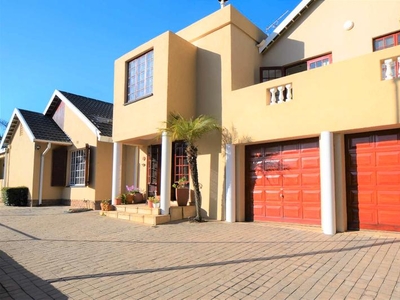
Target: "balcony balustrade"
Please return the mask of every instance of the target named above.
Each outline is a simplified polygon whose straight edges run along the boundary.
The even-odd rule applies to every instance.
[[[270,95],[270,105],[280,104],[284,103],[289,102],[292,100],[292,85],[293,84],[289,83],[287,84],[275,87],[269,89]]]
[[[398,57],[394,57],[386,59],[381,62],[382,70],[382,80],[390,80],[394,78],[400,78],[400,56]]]

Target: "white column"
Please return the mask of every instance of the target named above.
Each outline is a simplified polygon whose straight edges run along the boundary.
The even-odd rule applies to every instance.
[[[134,146],[133,163],[133,184],[137,187],[139,187],[138,177],[139,167],[139,163],[140,163],[139,159],[139,155],[138,146]]]
[[[393,64],[393,60],[391,59],[386,59],[384,62],[386,70],[385,71],[385,75],[384,73],[385,78],[383,79],[388,80],[389,80],[393,79],[393,75],[394,76],[392,68]]]
[[[235,185],[235,146],[231,144],[227,144],[226,147],[226,204],[226,222],[236,222],[236,208]]]
[[[319,147],[320,145],[320,169],[321,191],[321,222],[323,233],[329,235],[334,235],[336,232],[336,221],[335,198],[334,166],[334,162],[333,133],[331,132],[326,131],[322,132],[321,131]]]
[[[284,88],[283,86],[279,86],[278,88],[279,94],[279,98],[278,96],[279,100],[278,103],[283,103],[284,101],[284,97],[283,92]]]
[[[272,105],[276,104],[276,93],[275,95],[276,90],[275,88],[271,88],[270,90],[271,96],[270,105]]]
[[[171,177],[170,179],[171,171],[171,160],[172,142],[171,138],[167,132],[162,132],[162,142],[161,165],[161,172],[160,195],[160,204],[161,212],[164,216],[169,214],[170,201],[171,189]]]
[[[285,86],[287,91],[287,95],[286,102],[288,102],[292,100],[292,95],[291,84],[286,84]]]
[[[122,149],[123,145],[120,143],[114,143],[113,146],[113,164],[112,185],[112,196],[111,194],[112,204],[115,205],[115,200],[119,193],[120,195],[121,183],[122,163],[121,164],[122,158]]]

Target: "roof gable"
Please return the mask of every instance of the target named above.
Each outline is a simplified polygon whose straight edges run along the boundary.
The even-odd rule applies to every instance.
[[[21,109],[15,109],[10,120],[0,145],[0,148],[2,148],[6,145],[10,144],[15,131],[19,124],[21,123],[26,131],[29,138],[33,142],[50,142],[52,143],[69,145],[72,144],[70,139],[62,130],[51,117],[39,113]]]
[[[99,140],[111,141],[112,133],[113,104],[99,100],[82,96],[67,92],[55,90],[44,112],[45,115],[52,117],[62,100],[87,126],[91,130],[92,130]]]

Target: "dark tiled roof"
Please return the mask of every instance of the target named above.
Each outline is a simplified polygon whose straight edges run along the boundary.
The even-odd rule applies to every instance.
[[[82,96],[62,91],[60,91],[67,99],[89,119],[100,131],[102,136],[112,137],[112,128],[113,108],[113,104],[106,102]]]
[[[43,115],[43,114],[26,110],[19,109],[19,111],[25,120],[27,124],[32,132],[35,138],[36,139],[54,142],[72,142],[69,138],[63,131],[55,122],[51,117]]]

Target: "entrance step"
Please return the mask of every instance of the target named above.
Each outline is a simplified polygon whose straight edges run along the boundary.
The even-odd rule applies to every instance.
[[[161,210],[158,208],[151,208],[146,205],[148,204],[138,204],[118,205],[114,206],[116,210],[110,211],[100,211],[100,215],[143,224],[152,225],[158,225],[189,218],[190,217],[194,217],[196,213],[195,206],[177,206],[175,202],[171,202],[169,214],[167,215],[161,215]]]

